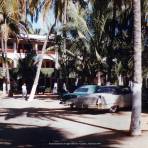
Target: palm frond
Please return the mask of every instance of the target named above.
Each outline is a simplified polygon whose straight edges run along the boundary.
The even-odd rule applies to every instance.
[[[36,9],[38,6],[40,2],[40,0],[30,0],[29,3],[30,10],[30,14],[33,15],[34,14]]]
[[[72,22],[76,25],[75,26],[77,29],[78,30],[85,36],[88,34],[90,34],[89,30],[87,26],[86,22],[83,17],[78,14],[78,11],[73,3],[71,1],[68,3],[68,7],[67,14],[69,17],[71,21]]]
[[[45,18],[45,17],[49,12],[50,9],[52,5],[52,0],[46,0],[43,6],[43,11],[42,9],[43,14],[43,18]]]

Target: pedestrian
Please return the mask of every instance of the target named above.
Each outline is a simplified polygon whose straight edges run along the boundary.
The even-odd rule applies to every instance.
[[[63,93],[67,93],[68,91],[67,87],[66,86],[65,81],[63,84],[62,91]]]
[[[57,94],[58,85],[57,82],[54,82],[53,93],[56,94]]]
[[[25,82],[22,86],[22,97],[26,99],[27,101],[27,88]]]

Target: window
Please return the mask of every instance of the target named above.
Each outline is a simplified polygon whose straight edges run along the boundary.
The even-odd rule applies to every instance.
[[[88,92],[88,88],[81,88],[83,87],[77,89],[73,92]]]

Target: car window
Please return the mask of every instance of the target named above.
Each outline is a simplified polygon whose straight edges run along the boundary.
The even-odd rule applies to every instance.
[[[112,93],[116,91],[116,89],[111,87],[99,87],[101,88],[97,89],[97,93]]]
[[[122,94],[125,95],[123,94],[127,94],[131,93],[131,89],[128,87],[101,87],[99,88],[98,88],[96,92],[99,93],[110,93],[118,95]]]
[[[73,92],[88,92],[88,88],[81,88],[83,87],[77,89]]]
[[[107,93],[116,94],[117,95],[122,93],[122,90],[120,88],[116,87],[99,87],[101,88],[97,89],[97,93]]]
[[[96,86],[94,92],[97,93],[99,88],[100,88],[100,86]]]
[[[122,94],[127,94],[131,93],[131,92],[130,88],[126,87],[122,89]]]

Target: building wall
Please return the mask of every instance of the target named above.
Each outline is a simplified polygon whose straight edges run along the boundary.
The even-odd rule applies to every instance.
[[[8,39],[7,47],[7,56],[9,60],[10,58],[12,62],[10,63],[13,63],[13,67],[12,64],[9,64],[11,69],[12,67],[16,68],[18,61],[19,58],[25,58],[25,56],[33,51],[38,55],[42,53],[41,52],[44,42],[44,40],[42,40],[46,37],[40,36],[38,37],[37,35],[31,35],[31,37],[30,39],[26,38],[22,39],[24,38],[19,39],[19,41],[17,41],[13,39],[12,38]],[[50,68],[55,66],[54,61],[55,56],[55,52],[53,51],[47,51],[43,58],[44,59],[43,63],[43,67],[46,68]],[[52,40],[47,43],[47,47],[52,46],[54,42]],[[1,44],[0,45],[0,49],[1,53],[0,55],[2,58],[2,53]],[[0,67],[2,67],[2,59],[0,62]],[[42,39],[41,41],[39,38],[39,37]],[[36,38],[33,38],[34,37]],[[52,57],[54,58],[51,58]]]

